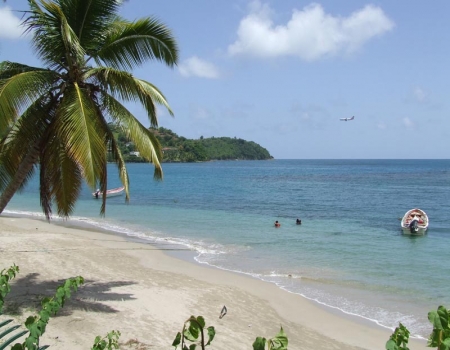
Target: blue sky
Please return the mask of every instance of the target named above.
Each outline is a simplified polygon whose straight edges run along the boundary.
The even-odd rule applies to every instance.
[[[173,118],[163,109],[159,110],[159,124],[187,138],[228,136],[254,141],[266,148],[277,159],[424,158],[449,158],[450,122],[450,41],[448,37],[450,32],[450,1],[386,0],[371,2],[352,0],[339,1],[331,0],[316,2],[284,0],[253,1],[241,0],[196,0],[182,1],[160,0],[129,0],[121,9],[121,15],[131,20],[145,16],[156,16],[172,29],[180,48],[180,63],[174,70],[156,62],[136,70],[134,74],[153,83],[161,89],[175,113]],[[26,10],[27,0],[9,0],[0,6],[0,61],[7,60],[40,66],[30,47],[29,39],[20,35],[20,13],[11,10]],[[128,106],[145,125],[149,124],[139,106]],[[338,119],[355,115],[355,121],[343,122]]]

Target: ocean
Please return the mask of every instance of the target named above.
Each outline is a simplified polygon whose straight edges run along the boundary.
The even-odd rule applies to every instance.
[[[450,246],[450,160],[272,160],[268,161],[225,161],[185,164],[163,164],[164,180],[160,182],[153,181],[153,167],[148,164],[128,164],[131,200],[127,205],[122,197],[108,198],[105,218],[99,217],[100,201],[93,199],[89,188],[83,189],[74,214],[69,220],[70,224],[91,225],[112,231],[117,234],[145,240],[175,254],[188,251],[193,259],[199,263],[245,274],[270,282],[287,291],[301,295],[320,304],[392,329],[400,322],[406,326],[414,337],[428,338],[432,328],[426,315],[440,305],[450,308],[450,265],[447,260]],[[5,214],[40,217],[38,179],[34,178],[21,194],[16,194],[5,210]],[[412,237],[401,234],[400,219],[406,211],[415,207],[423,209],[429,215],[430,225],[427,235]],[[110,189],[120,185],[114,166],[109,164]],[[273,227],[276,219],[282,224],[280,228]],[[296,218],[302,219],[302,225],[296,225]]]

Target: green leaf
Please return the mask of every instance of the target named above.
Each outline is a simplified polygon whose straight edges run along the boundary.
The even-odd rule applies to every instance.
[[[191,320],[189,327],[184,331],[184,337],[189,340],[191,341],[195,341],[198,339],[200,332],[199,327],[196,322],[192,322]]]
[[[14,264],[13,266],[6,270],[5,269],[1,270],[0,275],[0,314],[1,314],[4,303],[4,299],[9,292],[10,292],[10,287],[9,282],[15,277],[19,270],[19,267]]]
[[[440,319],[440,318],[437,312],[435,311],[430,311],[428,314],[428,318],[429,320],[432,324],[435,329],[439,329],[439,330],[443,329]]]
[[[153,163],[155,167],[154,178],[157,179],[162,179],[162,170],[160,162],[162,155],[160,144],[156,137],[135,118],[125,107],[112,97],[106,94],[103,95],[105,107],[113,120],[122,128],[127,131],[128,136],[135,144],[137,149],[143,158]]]
[[[172,344],[172,346],[176,347],[175,348],[180,344],[181,340],[181,334],[182,333],[178,332]]]
[[[399,348],[395,341],[391,339],[387,341],[386,346],[385,345],[386,350],[399,350]]]
[[[110,24],[110,31],[103,33],[105,36],[100,49],[93,56],[100,67],[103,62],[115,68],[122,68],[126,70],[130,70],[143,64],[144,62],[155,58],[166,63],[167,65],[172,66],[176,64],[178,60],[178,48],[175,40],[170,30],[155,18],[143,18],[133,22],[117,17],[115,21]]]
[[[11,350],[23,350],[25,349],[23,345],[19,343],[16,343],[15,345],[11,347]]]
[[[96,343],[100,342],[101,338],[102,340],[101,336],[97,336],[94,341]]]
[[[0,130],[6,130],[16,117],[25,110],[36,100],[40,98],[43,94],[48,93],[51,88],[53,81],[59,77],[58,73],[47,70],[36,69],[17,74],[7,79],[0,79],[0,114],[3,118],[0,118]],[[0,76],[4,73],[0,67]]]
[[[25,326],[28,328],[36,322],[37,318],[36,316],[30,316],[26,319],[25,324]]]
[[[214,338],[215,336],[215,328],[212,326],[211,326],[207,328],[208,337],[208,341],[205,345],[205,346],[210,345],[210,344]]]
[[[408,350],[407,344],[409,339],[410,332],[409,331],[404,325],[400,323],[399,325],[391,336],[389,341],[386,344],[387,347],[388,345],[392,346],[390,342],[391,340],[395,345],[396,343],[396,349],[403,350]]]
[[[265,350],[266,339],[262,337],[257,337],[254,343],[253,344],[253,350]]]
[[[443,329],[449,329],[449,311],[443,306],[439,306],[437,312],[437,313],[439,316],[440,322]]]
[[[196,319],[200,327],[200,329],[203,329],[205,326],[205,321],[203,317],[202,316],[198,316],[197,319]]]
[[[276,336],[276,337],[271,339],[273,344],[271,348],[269,349],[278,350],[287,350],[288,343],[288,339],[282,327],[281,327],[280,331]]]
[[[447,338],[443,340],[442,345],[444,345],[446,350],[449,349],[450,349],[450,337],[447,337]]]

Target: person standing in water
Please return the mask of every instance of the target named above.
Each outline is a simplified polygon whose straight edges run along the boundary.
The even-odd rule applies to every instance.
[[[302,223],[300,219],[297,218],[296,223],[297,225],[301,225],[301,223]]]
[[[282,225],[277,221],[276,220],[274,226],[278,228],[279,227]]]

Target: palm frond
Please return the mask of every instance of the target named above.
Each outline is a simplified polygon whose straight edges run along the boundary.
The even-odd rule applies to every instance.
[[[86,72],[86,79],[91,79],[100,84],[103,89],[114,96],[126,101],[134,101],[139,100],[146,110],[151,126],[155,127],[158,126],[158,122],[156,113],[155,102],[166,107],[170,114],[174,115],[165,97],[159,89],[155,86],[147,81],[135,78],[130,73],[110,68],[92,68]]]
[[[40,162],[40,191],[41,205],[48,220],[52,211],[52,201],[56,203],[58,215],[62,217],[67,217],[72,214],[75,207],[76,200],[78,199],[82,182],[82,174],[80,169],[76,162],[71,159],[65,151],[65,147],[57,137],[49,137],[47,144],[41,153]]]
[[[39,175],[40,185],[39,190],[40,188],[40,204],[48,221],[51,219],[52,209],[52,202],[51,187],[50,176],[47,174],[52,172],[50,170],[55,163],[49,162],[45,160],[45,152],[41,152],[40,158],[41,162],[40,170]]]
[[[155,165],[154,176],[155,179],[162,179],[163,176],[161,164],[160,164],[162,157],[161,145],[155,136],[138,121],[126,108],[111,96],[107,94],[103,94],[103,105],[111,118],[118,125],[125,131],[133,142],[143,158]]]
[[[57,0],[58,5],[60,6],[70,26],[76,34],[80,43],[88,52],[98,48],[103,42],[103,33],[108,29],[111,22],[112,22],[116,15],[120,5],[120,1],[102,0],[81,0],[75,1]]]
[[[24,167],[24,163],[32,163],[25,177],[18,187],[19,191],[24,188],[33,175],[35,170],[34,166],[37,165],[39,153],[37,149],[39,142],[37,139],[33,143],[29,143],[31,139],[24,132],[15,137],[13,142],[5,143],[0,144],[0,191],[3,191],[15,178],[19,170]]]
[[[127,170],[126,165],[121,152],[116,141],[114,136],[104,118],[100,118],[101,124],[106,138],[106,142],[108,146],[112,156],[118,168],[119,176],[123,185],[125,189],[126,197],[126,202],[129,203],[129,179]],[[106,184],[107,182],[105,176],[104,182],[100,182],[100,187],[103,193],[102,199],[101,214],[104,215],[106,207]],[[101,114],[100,109],[97,113]],[[105,175],[106,177],[106,167],[105,169]]]
[[[124,159],[117,142],[114,137],[114,136],[111,132],[108,136],[108,140],[110,143],[110,147],[112,156],[118,168],[118,172],[122,183],[125,188],[126,202],[129,202],[129,178],[126,166]]]
[[[7,79],[0,80],[0,131],[7,129],[17,116],[20,113],[27,108],[37,99],[46,94],[49,94],[54,83],[59,79],[59,75],[54,72],[46,70],[31,71],[27,71],[14,75]],[[5,70],[5,72],[11,72],[11,70]]]
[[[85,51],[81,45],[75,33],[70,26],[60,7],[56,7],[57,14],[61,23],[61,31],[62,39],[65,45],[66,57],[75,58],[74,63],[71,59],[69,63],[70,65],[77,64],[82,65],[80,64],[84,61]]]
[[[39,152],[37,150],[41,145],[48,126],[48,121],[53,115],[52,107],[53,101],[46,98],[41,98],[31,105],[14,123],[5,135],[0,144],[0,174],[0,189],[3,189],[15,176],[22,163],[30,161],[29,155],[36,154],[33,161],[37,165]],[[33,168],[20,187],[24,186],[31,177],[33,173]]]
[[[11,77],[20,73],[35,71],[43,71],[48,72],[48,70],[42,68],[30,66],[23,64],[15,62],[7,61],[2,61],[4,62],[0,62],[0,79],[6,79],[11,78]]]
[[[94,102],[90,99],[89,90],[80,88],[76,82],[72,87],[67,88],[58,111],[57,125],[58,135],[66,146],[70,156],[82,169],[84,178],[89,186],[94,187],[100,178],[98,166],[99,159],[106,158],[106,148],[104,140],[101,134],[97,131],[99,126],[97,113]]]
[[[88,52],[95,59],[98,65],[106,65],[118,69],[130,70],[152,59],[156,59],[163,62],[171,68],[178,63],[178,47],[175,39],[170,29],[163,24],[156,18],[144,18],[131,22],[118,17],[110,26],[108,31],[104,33],[104,44],[95,52]]]
[[[61,8],[57,3],[49,1],[41,0],[39,5],[35,0],[29,1],[31,10],[28,12],[28,16],[23,23],[26,32],[31,32],[33,36],[32,42],[38,56],[53,69],[57,69],[66,68],[75,64],[82,65],[84,58],[85,52],[78,39],[76,34],[70,26],[64,13]]]

